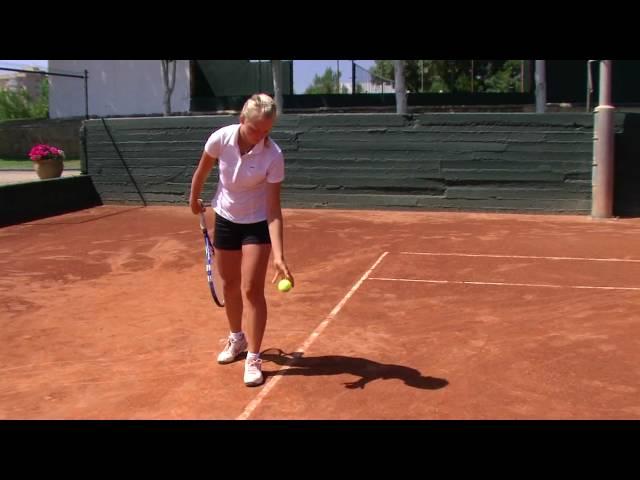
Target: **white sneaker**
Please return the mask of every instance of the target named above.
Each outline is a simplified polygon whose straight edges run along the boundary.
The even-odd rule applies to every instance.
[[[253,360],[246,360],[245,363],[244,378],[244,382],[246,386],[257,386],[263,383],[264,379],[261,369],[262,360],[258,358]]]
[[[225,349],[218,355],[217,359],[218,363],[223,364],[231,363],[242,353],[247,349],[248,345],[246,338],[243,336],[240,340],[235,340],[229,335]]]

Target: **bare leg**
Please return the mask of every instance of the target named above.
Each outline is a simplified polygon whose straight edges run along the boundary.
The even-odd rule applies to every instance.
[[[242,246],[242,276],[241,285],[242,295],[246,302],[247,309],[246,314],[246,330],[249,352],[259,353],[266,325],[267,315],[267,307],[264,292],[265,280],[271,248],[271,244],[251,244]]]
[[[223,290],[226,314],[228,319],[230,330],[234,332],[238,332],[242,330],[242,322],[243,306],[241,290],[241,272],[242,250],[230,250],[216,249],[215,254],[216,267],[222,280],[222,286]]]

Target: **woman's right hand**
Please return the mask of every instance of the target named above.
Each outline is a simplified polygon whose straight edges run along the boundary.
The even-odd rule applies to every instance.
[[[193,214],[197,215],[201,213],[206,211],[206,209],[201,199],[191,199],[190,202],[190,207]]]

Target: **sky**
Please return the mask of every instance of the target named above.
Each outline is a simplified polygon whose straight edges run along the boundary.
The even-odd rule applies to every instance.
[[[48,60],[0,60],[0,67],[15,68],[23,68],[26,66],[37,66],[42,69],[47,68],[48,64]]]
[[[342,80],[346,81],[351,78],[351,60],[294,60],[294,94],[302,94],[307,87],[310,86],[315,75],[321,76],[325,72],[326,68],[330,68],[335,71],[339,67]],[[0,67],[15,68],[23,68],[27,66],[36,66],[42,69],[48,69],[48,60],[0,60]],[[374,65],[374,60],[355,60],[356,63],[362,67],[368,69]],[[9,72],[0,71],[0,74]]]
[[[339,66],[342,82],[350,80],[351,76],[351,60],[294,60],[294,94],[302,94],[307,87],[310,86],[315,75],[321,76],[327,68],[331,68],[335,72]],[[374,64],[375,60],[355,60],[356,64],[366,69],[370,69]]]

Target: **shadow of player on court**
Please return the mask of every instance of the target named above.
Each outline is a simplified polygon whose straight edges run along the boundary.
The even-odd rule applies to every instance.
[[[347,374],[362,377],[356,381],[344,383],[345,388],[352,389],[360,388],[364,389],[366,384],[379,379],[383,380],[394,379],[402,380],[408,386],[421,389],[433,390],[442,388],[448,385],[448,381],[444,379],[422,375],[418,370],[406,366],[391,364],[384,364],[363,358],[334,355],[309,357],[305,357],[301,352],[286,353],[280,349],[273,348],[261,352],[261,358],[264,363],[271,362],[288,368],[274,371],[262,370],[265,377],[281,375],[321,376]]]

